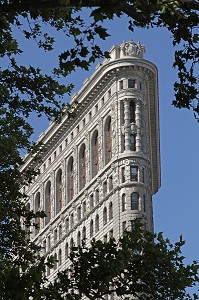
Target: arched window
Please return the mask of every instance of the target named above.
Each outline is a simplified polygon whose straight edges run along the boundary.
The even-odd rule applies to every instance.
[[[72,199],[74,195],[74,170],[73,161],[73,157],[70,157],[68,164],[68,201],[69,203]]]
[[[112,131],[111,118],[110,116],[106,119],[105,126],[105,162],[106,164],[111,160],[112,156]]]
[[[37,192],[36,196],[35,197],[35,213],[39,211],[40,209],[40,192]],[[35,235],[39,232],[40,228],[40,219],[41,218],[37,217],[35,219]]]
[[[60,266],[62,262],[62,254],[61,249],[59,249],[58,256],[58,265]]]
[[[135,123],[135,104],[134,100],[131,100],[130,103],[130,121],[129,119],[130,123]]]
[[[110,221],[113,217],[113,205],[111,201],[109,204],[109,219]]]
[[[65,257],[67,260],[69,253],[69,248],[68,243],[66,243],[65,248]]]
[[[79,247],[81,243],[81,235],[80,231],[78,231],[77,238],[77,246]]]
[[[91,220],[90,223],[90,237],[94,236],[93,235],[93,220]]]
[[[56,201],[55,210],[55,214],[57,214],[61,211],[62,205],[62,171],[63,170],[59,169],[56,176]]]
[[[139,210],[139,194],[137,192],[133,192],[131,195],[131,209],[134,210]]]
[[[86,227],[84,225],[82,232],[82,239],[85,240],[86,238]]]
[[[126,210],[126,198],[125,194],[122,194],[122,212]]]
[[[98,132],[96,129],[93,134],[91,143],[92,151],[91,149],[92,153],[91,152],[92,156],[92,178],[95,177],[99,169],[99,156],[98,149],[99,151],[98,146],[99,148],[98,143]]]
[[[104,207],[103,212],[103,224],[104,226],[107,222],[107,209],[108,208]]]
[[[95,220],[95,232],[97,233],[99,230],[99,216],[97,213]]]
[[[80,190],[85,186],[86,182],[86,151],[85,144],[82,144],[80,148],[79,157],[79,190]]]
[[[51,214],[51,198],[50,200],[51,196],[51,183],[49,180],[46,185],[45,192],[45,214],[46,212],[45,225],[46,225],[50,222]]]

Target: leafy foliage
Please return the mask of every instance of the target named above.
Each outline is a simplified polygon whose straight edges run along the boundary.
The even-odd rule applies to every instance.
[[[54,293],[49,293],[45,299],[81,299],[84,295],[89,299],[104,299],[108,295],[112,295],[124,298],[132,296],[138,299],[198,299],[198,295],[189,293],[186,288],[197,286],[199,278],[198,275],[199,266],[196,261],[189,265],[184,265],[184,258],[181,251],[184,242],[180,236],[180,241],[172,245],[168,239],[164,239],[161,233],[155,234],[144,230],[139,220],[136,220],[133,232],[128,232],[116,242],[113,238],[107,244],[100,241],[92,241],[91,246],[87,247],[83,246],[78,248],[74,248],[70,256],[71,264],[70,272],[66,271],[59,273],[56,280],[48,286],[48,291],[58,291],[59,296],[56,298]]]

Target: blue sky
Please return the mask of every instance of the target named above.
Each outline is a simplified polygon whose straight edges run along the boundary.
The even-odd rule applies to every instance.
[[[111,36],[105,41],[100,42],[101,47],[105,50],[109,50],[113,44],[119,44],[124,40],[133,39],[135,42],[140,41],[146,48],[145,58],[151,61],[157,65],[159,72],[159,89],[160,111],[161,162],[161,171],[162,181],[160,191],[153,197],[155,232],[163,231],[165,237],[170,238],[172,242],[177,241],[181,233],[186,241],[186,245],[183,252],[188,261],[195,259],[199,260],[199,219],[198,215],[199,211],[199,198],[197,189],[199,184],[198,173],[197,174],[199,163],[198,157],[199,151],[199,141],[198,137],[199,129],[199,125],[194,118],[192,112],[187,110],[179,110],[173,107],[171,103],[174,98],[173,93],[173,83],[176,79],[176,72],[172,67],[174,51],[170,34],[166,29],[154,29],[146,30],[136,29],[134,33],[130,32],[127,28],[127,21],[124,17],[123,19],[107,23]],[[27,62],[31,61],[42,66],[45,70],[49,70],[52,63],[56,60],[56,56],[62,49],[67,48],[67,42],[63,39],[59,38],[55,52],[49,55],[42,55],[38,52],[27,48],[28,52],[24,57]],[[80,88],[85,79],[91,75],[94,70],[94,66],[87,72],[79,70],[72,74],[70,81],[75,84],[74,92]],[[44,118],[40,121],[32,117],[32,122],[35,128],[35,134],[34,138],[46,128],[47,124]],[[66,97],[66,101],[70,98]]]

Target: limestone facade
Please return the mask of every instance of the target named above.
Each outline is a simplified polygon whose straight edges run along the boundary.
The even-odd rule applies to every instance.
[[[51,278],[59,270],[67,268],[69,263],[68,256],[72,243],[79,245],[84,237],[88,244],[92,238],[107,240],[113,236],[117,239],[121,236],[126,228],[130,230],[132,220],[141,215],[145,217],[147,229],[153,230],[153,218],[152,195],[156,193],[160,186],[159,116],[158,109],[158,92],[157,69],[155,65],[143,58],[145,50],[142,46],[131,41],[111,48],[110,57],[98,65],[94,74],[85,81],[80,91],[73,96],[70,105],[69,112],[73,114],[72,120],[67,111],[60,124],[53,124],[39,137],[46,147],[42,158],[43,162],[35,167],[40,169],[40,174],[35,179],[34,183],[27,187],[25,191],[29,196],[28,207],[36,211],[40,209],[45,210],[47,217],[43,220],[36,220],[39,224],[39,229],[32,229],[31,237],[36,243],[41,244],[45,255],[54,255],[58,261],[54,271],[46,270]],[[28,155],[25,159],[24,169],[32,165],[32,158]]]

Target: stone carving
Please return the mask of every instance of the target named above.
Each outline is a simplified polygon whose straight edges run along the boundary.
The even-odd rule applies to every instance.
[[[127,42],[123,42],[121,46],[121,50],[123,51],[123,55],[126,56],[130,56],[134,57],[143,58],[145,51],[145,47],[138,42],[137,44],[131,40],[132,41]]]

